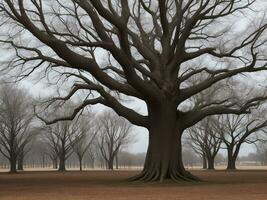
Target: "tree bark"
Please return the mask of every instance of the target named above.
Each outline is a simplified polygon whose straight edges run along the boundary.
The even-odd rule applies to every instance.
[[[151,125],[149,128],[149,142],[144,168],[140,175],[132,178],[129,180],[138,181],[158,181],[162,182],[166,179],[171,179],[178,182],[183,181],[199,181],[199,179],[190,173],[185,170],[182,160],[182,143],[181,139],[183,131],[179,127],[179,119],[177,121],[176,106],[173,107],[168,105],[164,105],[163,107],[158,107],[153,110],[150,110],[151,121]]]
[[[236,158],[232,156],[228,156],[228,159],[227,170],[236,170]]]
[[[208,169],[210,170],[214,170],[215,169],[214,164],[214,157],[207,157],[208,163]]]
[[[21,171],[25,169],[23,169],[23,165],[24,155],[22,154],[21,153],[18,157],[18,161],[17,170],[21,170]]]
[[[114,158],[111,158],[109,159],[107,165],[108,163],[108,169],[113,170],[113,168]]]
[[[9,160],[10,162],[10,171],[8,172],[12,173],[16,173],[17,172],[16,167],[17,160],[15,156],[11,156]]]
[[[207,169],[207,160],[205,155],[202,156],[203,168],[202,166],[203,169]]]
[[[65,162],[65,156],[63,155],[61,155],[59,159],[59,171],[66,171]]]
[[[238,153],[234,153],[233,155],[233,149],[230,145],[230,147],[228,147],[228,152],[227,150],[228,155],[228,159],[227,170],[236,170],[236,162]]]

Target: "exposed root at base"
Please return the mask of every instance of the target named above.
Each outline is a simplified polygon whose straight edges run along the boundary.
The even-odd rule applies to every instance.
[[[151,170],[153,171],[147,170],[143,170],[141,173],[135,176],[128,179],[128,181],[135,182],[163,182],[166,180],[171,180],[177,183],[186,182],[199,182],[202,180],[189,172],[187,171],[180,173],[178,170],[174,171],[173,170],[167,175],[169,176],[162,176],[164,175],[160,174],[160,170]]]

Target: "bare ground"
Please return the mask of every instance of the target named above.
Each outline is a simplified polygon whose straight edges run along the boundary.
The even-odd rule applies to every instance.
[[[131,200],[157,200],[161,199],[166,200],[226,200],[249,200],[253,199],[258,200],[267,200],[267,171],[261,170],[245,170],[234,172],[218,171],[212,172],[197,170],[192,173],[200,177],[205,181],[198,183],[183,183],[179,184],[169,183],[160,184],[156,183],[130,183],[126,181],[127,178],[134,175],[139,172],[133,171],[97,171],[75,172],[57,173],[59,172],[24,172],[13,175],[5,173],[0,173],[0,200],[107,200],[120,200],[124,199]]]

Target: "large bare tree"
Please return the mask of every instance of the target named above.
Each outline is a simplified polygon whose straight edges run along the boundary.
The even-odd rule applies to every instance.
[[[36,132],[33,129],[33,122],[34,116],[32,104],[32,97],[24,90],[14,85],[2,84],[0,90],[0,152],[9,160],[10,164],[10,172],[15,173],[16,171],[17,161],[19,169],[23,169],[23,158],[25,155],[29,144],[33,138]]]
[[[143,172],[132,180],[161,181],[166,179],[181,180],[199,180],[185,170],[181,158],[181,137],[185,129],[193,125],[207,116],[218,114],[240,114],[244,112],[248,112],[248,108],[264,100],[265,96],[252,96],[248,99],[237,103],[232,101],[226,96],[218,101],[193,106],[189,109],[183,109],[183,105],[188,99],[212,86],[221,80],[247,73],[259,72],[266,69],[266,57],[263,52],[266,41],[266,27],[264,12],[253,10],[261,0],[250,0],[244,1],[226,0],[222,1],[212,0],[145,0],[105,0],[101,1],[89,0],[0,0],[1,20],[1,41],[14,50],[15,58],[8,61],[12,56],[7,57],[8,67],[11,71],[20,72],[20,78],[26,77],[36,72],[48,77],[52,77],[51,71],[59,74],[62,79],[68,78],[70,84],[75,82],[68,95],[53,99],[66,101],[82,90],[86,94],[82,104],[75,109],[72,115],[49,121],[45,119],[48,124],[61,120],[73,119],[85,106],[101,104],[111,108],[119,115],[124,117],[134,124],[149,129],[149,144]],[[121,101],[126,97],[138,99],[144,102],[147,108],[147,114],[142,114]],[[192,85],[187,84],[187,80],[199,74],[205,74],[206,78]],[[241,28],[232,25],[237,21]],[[260,8],[265,9],[263,3]],[[250,16],[247,21],[245,15]]]

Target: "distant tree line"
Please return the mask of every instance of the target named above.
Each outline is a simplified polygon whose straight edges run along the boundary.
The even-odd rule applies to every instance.
[[[124,160],[120,159],[123,164],[129,163],[138,165],[142,164],[143,156],[140,161],[134,161],[134,158],[130,161],[125,161],[125,153],[122,151],[126,150],[129,145],[135,141],[132,135],[133,128],[131,123],[109,110],[104,111],[98,114],[86,110],[72,121],[61,121],[48,126],[43,124],[35,115],[33,106],[37,101],[28,93],[23,89],[15,85],[2,83],[0,90],[0,151],[2,156],[1,161],[5,164],[4,160],[8,161],[11,174],[22,169],[24,165],[44,167],[51,165],[61,171],[66,171],[66,162],[72,167],[73,160],[77,159],[80,171],[84,165],[84,158],[90,160],[90,165],[93,169],[96,163],[102,167],[109,169],[113,169],[115,163],[119,168],[119,155],[124,156]],[[68,107],[74,106],[71,102]],[[67,112],[65,109],[61,112]],[[131,157],[136,157],[132,154]]]
[[[145,153],[140,153],[136,154],[129,152],[129,148],[136,140],[132,134],[135,130],[131,123],[110,110],[102,110],[99,114],[89,110],[85,110],[71,121],[60,121],[50,125],[46,125],[36,117],[34,106],[39,99],[35,99],[24,89],[14,84],[6,84],[2,83],[0,91],[0,168],[9,168],[11,173],[28,168],[52,168],[62,171],[69,169],[100,168],[113,170],[115,168],[142,168],[146,157]],[[252,110],[250,114],[236,115],[221,115],[208,117],[198,123],[194,126],[186,130],[186,134],[183,138],[183,160],[185,167],[190,167],[202,165],[203,169],[215,169],[215,165],[227,164],[227,169],[232,170],[236,169],[236,162],[253,162],[262,165],[267,165],[267,146],[265,142],[267,122],[264,105],[257,110]],[[250,154],[246,157],[238,157],[241,147],[245,144],[255,144],[256,152]],[[66,114],[70,108],[75,107],[75,103],[65,103],[62,113]],[[222,149],[227,152],[226,157],[221,153]],[[261,108],[261,112],[257,111]]]

